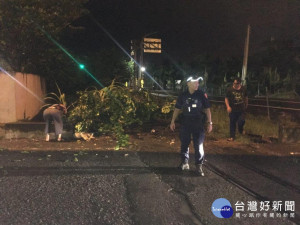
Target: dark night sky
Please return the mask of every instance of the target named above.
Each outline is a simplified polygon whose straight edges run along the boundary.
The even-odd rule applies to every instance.
[[[247,24],[251,24],[250,49],[249,53],[252,54],[260,49],[265,41],[270,40],[272,37],[276,39],[289,39],[293,40],[296,46],[300,46],[300,0],[91,0],[88,6],[94,17],[127,49],[129,48],[129,43],[131,39],[140,39],[143,35],[154,32],[158,32],[151,37],[161,38],[163,50],[169,53],[177,59],[200,54],[207,53],[224,56],[239,55],[243,55],[244,42],[246,34]],[[85,36],[81,37],[87,40],[86,45],[92,48],[99,47],[109,41],[105,34],[100,29],[92,25],[86,31]],[[89,39],[91,34],[93,34],[93,39]]]

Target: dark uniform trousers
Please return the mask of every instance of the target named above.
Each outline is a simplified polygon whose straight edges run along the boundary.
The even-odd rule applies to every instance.
[[[193,139],[193,144],[195,152],[195,164],[202,164],[204,160],[204,153],[203,144],[205,136],[205,131],[201,119],[190,116],[184,118],[180,129],[181,151],[181,156],[182,162],[187,162],[189,159],[189,147],[191,140],[191,136]]]

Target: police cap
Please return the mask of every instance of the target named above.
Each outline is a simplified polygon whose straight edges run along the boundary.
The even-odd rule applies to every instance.
[[[193,82],[201,80],[203,80],[203,78],[201,77],[191,76],[189,77],[188,77],[186,81],[189,82]]]

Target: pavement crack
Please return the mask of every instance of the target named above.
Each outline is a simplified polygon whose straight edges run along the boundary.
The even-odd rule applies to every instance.
[[[202,220],[201,216],[197,213],[195,208],[191,202],[187,194],[187,193],[177,189],[167,182],[164,181],[162,175],[154,171],[153,172],[160,181],[161,182],[170,187],[167,192],[171,192],[178,196],[181,201],[179,212],[180,213],[185,217],[187,217],[196,225],[206,224],[206,222]]]
[[[181,196],[182,202],[185,203],[181,205],[180,213],[183,215],[187,216],[197,225],[206,224],[206,222],[202,220],[201,216],[197,214],[195,207],[194,207],[186,193],[183,192],[175,189],[172,189],[172,192],[180,196]]]
[[[136,221],[135,213],[134,202],[132,198],[130,196],[130,191],[128,187],[128,177],[132,175],[127,175],[123,177],[123,182],[125,189],[125,196],[126,194],[125,199],[127,200],[129,207],[129,217],[133,223],[134,224],[139,224]]]

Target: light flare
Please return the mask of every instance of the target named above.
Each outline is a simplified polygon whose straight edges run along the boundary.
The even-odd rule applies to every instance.
[[[103,88],[104,88],[104,85],[91,73],[86,69],[84,65],[74,58],[64,47],[51,37],[51,35],[49,34],[42,28],[38,25],[37,24],[38,29],[47,36],[48,39],[50,40],[59,48],[77,64],[81,70],[85,71],[91,78]]]
[[[44,103],[44,101],[38,96],[28,88],[15,78],[4,69],[0,66],[0,70],[7,75],[12,79],[19,85],[32,95],[38,100],[42,103]]]
[[[91,15],[90,16],[91,20],[99,27],[103,30],[106,35],[120,48],[141,70],[142,66],[125,50],[118,42],[103,26]],[[169,95],[165,89],[150,75],[146,70],[144,73],[145,74],[154,82],[154,83],[158,85],[158,87],[162,90],[168,95]]]

